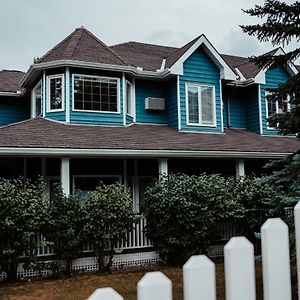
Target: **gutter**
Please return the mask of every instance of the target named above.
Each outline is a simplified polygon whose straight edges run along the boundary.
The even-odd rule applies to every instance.
[[[11,97],[20,97],[24,95],[26,91],[24,89],[22,92],[18,91],[19,92],[0,92],[0,96]]]
[[[26,73],[22,79],[20,83],[21,86],[25,86],[34,71],[54,68],[61,67],[77,67],[93,69],[98,69],[110,71],[115,71],[126,72],[136,76],[137,77],[144,77],[162,79],[166,77],[171,74],[169,69],[153,71],[147,71],[131,66],[114,65],[99,63],[87,62],[72,60],[57,60],[59,61],[54,61],[42,63],[32,64],[29,69]]]
[[[164,157],[171,158],[243,158],[268,159],[277,159],[285,157],[293,153],[260,152],[243,152],[221,151],[200,151],[178,150],[144,150],[122,149],[79,149],[57,148],[24,148],[2,147],[0,150],[0,156],[33,156],[40,155],[38,156],[57,157],[124,157],[133,158],[131,157],[140,158],[160,158]]]

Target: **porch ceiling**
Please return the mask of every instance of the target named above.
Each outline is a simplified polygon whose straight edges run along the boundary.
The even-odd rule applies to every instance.
[[[297,151],[300,145],[296,138],[290,137],[270,137],[264,136],[242,129],[226,129],[224,134],[192,133],[184,133],[167,126],[155,125],[135,125],[127,127],[110,127],[83,125],[72,125],[56,122],[41,118],[37,118],[21,122],[0,128],[0,154],[28,154],[28,150],[37,153],[40,151],[49,154],[61,153],[62,154],[83,154],[87,151],[92,154],[99,155],[101,151],[107,155],[115,153],[121,155],[144,153],[151,153],[155,156],[165,156],[172,153],[177,153],[179,157],[181,152],[184,157],[184,153],[196,156],[209,156],[214,153],[214,157],[218,156],[247,156],[247,153],[254,157],[269,157],[282,156]]]

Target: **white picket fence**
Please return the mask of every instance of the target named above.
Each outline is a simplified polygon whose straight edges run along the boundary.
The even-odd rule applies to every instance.
[[[261,228],[263,278],[264,300],[292,300],[290,265],[289,236],[288,226],[279,218],[270,218],[265,222]],[[233,237],[224,247],[225,280],[226,290],[226,300],[256,300],[254,246],[244,237]],[[192,256],[183,267],[183,276],[184,300],[196,300],[200,299],[209,300],[216,300],[216,289],[215,266],[213,262],[207,257],[203,255]],[[161,272],[150,272],[145,274],[143,278],[137,283],[137,300],[172,300],[172,282]],[[87,300],[121,300],[124,298],[111,288],[99,288]],[[297,260],[298,278],[300,275],[300,201],[294,209]]]

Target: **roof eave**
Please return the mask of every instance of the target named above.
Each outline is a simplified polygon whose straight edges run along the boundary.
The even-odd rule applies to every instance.
[[[47,69],[55,68],[60,67],[76,67],[94,69],[99,69],[109,71],[117,71],[129,73],[137,77],[141,77],[154,78],[161,79],[166,77],[170,74],[170,70],[168,69],[156,71],[152,71],[142,70],[133,66],[113,65],[100,63],[79,61],[75,60],[56,60],[58,61],[45,62],[31,65],[29,69],[24,76],[20,82],[21,86],[26,87],[32,76],[35,72]]]
[[[268,159],[276,159],[283,158],[293,153],[262,152],[247,152],[225,151],[199,151],[177,150],[144,150],[122,149],[81,149],[59,148],[23,148],[1,147],[0,150],[0,156],[7,155],[16,156],[20,155],[27,156],[32,156],[36,155],[45,156],[59,156],[66,155],[74,157],[95,157],[99,156],[104,157],[146,157],[159,158],[163,157],[174,158],[245,158]]]

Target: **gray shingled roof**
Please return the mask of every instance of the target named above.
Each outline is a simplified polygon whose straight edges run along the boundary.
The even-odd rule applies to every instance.
[[[292,153],[299,149],[300,142],[294,138],[274,137],[260,136],[260,135],[246,130],[238,129],[227,129],[225,134],[182,133],[170,127],[161,125],[136,125],[118,128],[98,126],[74,125],[69,125],[40,118],[26,121],[0,128],[0,148],[6,147],[21,148],[53,148],[76,149],[122,149],[145,150],[172,150],[215,151],[242,152],[259,152]]]
[[[83,27],[81,27],[76,29],[68,36],[39,59],[38,59],[36,63],[39,63],[65,59],[66,60],[76,60],[80,61],[102,63],[114,65],[128,65],[128,63],[105,44],[101,41],[89,31]]]
[[[15,70],[4,70],[0,71],[0,92],[6,92],[15,93],[19,91],[22,91],[22,89],[19,83],[24,74],[24,72]]]

